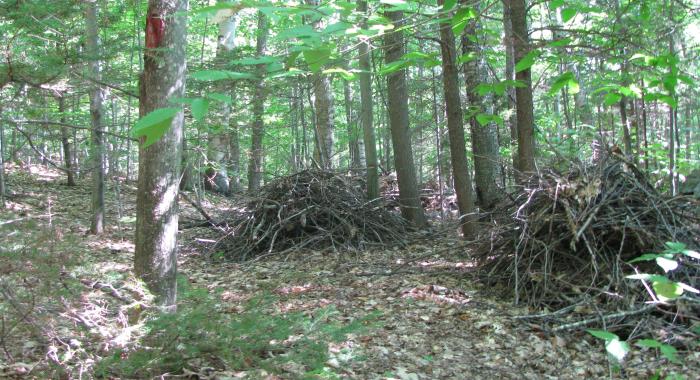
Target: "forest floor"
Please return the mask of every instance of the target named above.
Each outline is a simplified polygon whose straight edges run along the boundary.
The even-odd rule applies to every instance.
[[[700,379],[700,352],[680,352],[681,364],[671,364],[651,351],[632,350],[620,371],[608,362],[603,343],[583,331],[551,336],[518,320],[517,316],[537,312],[518,306],[477,282],[468,246],[458,239],[454,229],[434,222],[433,230],[416,238],[408,247],[388,247],[360,252],[307,251],[288,256],[272,256],[250,263],[215,263],[208,244],[214,235],[207,227],[180,230],[179,272],[194,287],[205,289],[217,300],[218,312],[236,313],[248,299],[265,292],[275,295],[277,313],[300,312],[310,314],[321,307],[334,306],[333,319],[345,322],[373,314],[368,331],[349,334],[343,343],[331,345],[327,378],[376,379],[506,379],[651,378],[658,370],[662,376],[676,373],[688,379]],[[0,378],[93,378],[99,361],[119,348],[137,345],[144,317],[130,303],[135,300],[147,301],[132,272],[136,189],[134,183],[122,183],[117,190],[111,181],[107,190],[107,233],[97,236],[88,234],[90,195],[88,180],[75,187],[67,187],[61,174],[35,165],[28,168],[8,167],[9,208],[0,211],[0,315]],[[287,372],[272,376],[259,369],[203,372],[194,365],[188,369],[188,378],[303,378],[303,362],[301,370],[290,365]],[[233,206],[230,200],[207,194],[204,206],[212,216]],[[199,213],[183,201],[181,220],[198,219]]]

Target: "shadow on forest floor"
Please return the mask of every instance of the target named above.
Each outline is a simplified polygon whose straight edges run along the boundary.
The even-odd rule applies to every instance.
[[[456,238],[455,229],[445,225],[405,246],[350,252],[306,251],[287,256],[271,256],[249,264],[214,262],[209,247],[216,234],[206,227],[181,230],[180,272],[191,293],[180,310],[198,310],[209,321],[246,321],[236,316],[246,316],[253,325],[275,315],[291,323],[300,320],[307,332],[372,316],[365,329],[344,332],[342,340],[325,344],[322,365],[312,374],[303,355],[277,365],[268,360],[288,353],[261,349],[244,351],[238,368],[227,368],[215,354],[200,347],[196,354],[180,356],[182,372],[169,374],[190,378],[254,378],[453,379],[476,378],[534,379],[615,378],[650,378],[655,372],[683,374],[687,379],[700,378],[699,352],[681,353],[682,364],[669,363],[652,352],[631,351],[621,371],[608,364],[603,344],[583,332],[551,336],[512,317],[540,311],[516,307],[476,281],[468,245]],[[144,341],[155,317],[148,309],[150,298],[132,273],[135,184],[121,183],[117,190],[110,181],[107,194],[108,228],[104,236],[88,236],[89,183],[85,181],[72,188],[62,185],[58,174],[35,166],[30,170],[8,167],[8,186],[11,192],[7,208],[0,213],[0,378],[93,378],[101,368],[103,377],[118,378],[115,367],[104,368],[105,359],[129,359],[153,341]],[[207,195],[203,207],[212,214],[234,207],[228,199]],[[271,298],[264,313],[251,315],[248,302],[262,296]],[[198,212],[182,201],[182,219],[197,219]],[[143,372],[132,372],[132,378],[153,377],[146,367],[154,362],[145,362]],[[179,336],[173,336],[172,347],[160,347],[161,352],[178,351]],[[289,335],[282,346],[289,348],[299,344]],[[333,310],[319,317],[319,310]],[[266,334],[276,330],[267,324]]]

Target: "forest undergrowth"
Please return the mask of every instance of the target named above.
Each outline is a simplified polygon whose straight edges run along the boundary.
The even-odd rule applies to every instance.
[[[163,317],[151,310],[151,298],[132,272],[136,187],[131,183],[109,182],[107,203],[109,228],[103,236],[89,235],[89,184],[83,181],[76,187],[64,186],[60,174],[39,166],[8,167],[9,201],[0,218],[0,378],[181,378],[204,379],[244,378],[291,379],[301,378],[424,379],[503,378],[507,379],[648,378],[677,374],[689,379],[700,378],[700,352],[680,351],[678,363],[672,363],[652,349],[633,349],[620,366],[609,361],[602,343],[582,330],[565,331],[555,335],[518,317],[543,311],[513,304],[513,300],[478,281],[470,244],[457,238],[455,222],[433,222],[432,231],[415,236],[408,245],[389,245],[354,251],[304,250],[288,255],[271,255],[251,263],[222,262],[210,246],[220,234],[207,226],[180,230],[180,301],[178,313]],[[221,215],[241,205],[207,193],[200,204],[211,215]],[[187,201],[180,201],[182,225],[202,217]]]

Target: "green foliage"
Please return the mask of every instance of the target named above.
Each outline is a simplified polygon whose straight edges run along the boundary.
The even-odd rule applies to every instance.
[[[679,261],[676,257],[683,256],[700,261],[700,253],[689,249],[685,244],[678,242],[666,242],[664,250],[660,253],[648,253],[631,260],[630,263],[653,261],[667,273],[679,268]],[[683,283],[673,281],[664,275],[643,274],[628,275],[627,278],[651,282],[655,293],[650,296],[663,302],[672,301],[682,295],[684,291],[690,291],[694,293],[700,293],[695,289]],[[589,334],[605,341],[606,352],[614,359],[621,364],[631,349],[630,344],[621,340],[616,334],[603,330],[586,330]],[[641,339],[634,342],[635,346],[642,348],[658,349],[659,353],[671,363],[680,363],[676,348],[670,345],[654,339]],[[677,378],[675,373],[666,378]]]
[[[700,261],[700,254],[695,251],[687,249],[685,244],[677,242],[666,242],[664,252],[658,254],[648,253],[631,260],[630,263],[634,263],[653,260],[666,273],[676,270],[679,266],[679,262],[675,257],[679,255],[695,259]],[[674,281],[663,275],[640,273],[633,275],[627,276],[627,278],[652,282],[652,287],[657,298],[662,301],[668,301],[673,300],[679,297],[686,291],[698,294],[700,291],[684,283]]]
[[[216,296],[211,296],[206,289],[190,287],[185,279],[179,278],[181,299],[177,313],[160,314],[145,324],[146,333],[141,346],[131,350],[118,350],[99,364],[98,373],[103,376],[150,377],[166,373],[181,373],[196,363],[233,371],[260,369],[273,373],[281,373],[283,364],[290,363],[303,366],[306,375],[314,373],[329,373],[324,363],[329,359],[328,344],[342,342],[348,334],[364,331],[374,315],[343,324],[332,321],[338,313],[333,307],[320,308],[310,315],[301,312],[282,314],[274,313],[275,299],[271,296],[261,296],[248,301],[242,312],[233,313],[222,309]]]
[[[132,136],[139,138],[144,137],[143,146],[145,148],[158,141],[170,127],[173,119],[177,113],[182,110],[179,108],[160,108],[151,112],[139,120],[134,126],[132,130]]]

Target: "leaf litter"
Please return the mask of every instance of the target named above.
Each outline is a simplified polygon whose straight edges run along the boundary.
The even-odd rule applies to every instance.
[[[326,365],[342,379],[426,379],[503,378],[508,379],[649,378],[663,365],[665,375],[673,371],[688,378],[700,378],[699,352],[685,352],[682,364],[669,363],[650,352],[632,351],[620,371],[611,370],[602,344],[581,331],[555,335],[514,318],[537,311],[517,306],[479,282],[472,270],[469,245],[456,239],[452,227],[434,231],[406,246],[347,252],[320,250],[299,252],[287,257],[269,257],[250,264],[214,261],[207,237],[216,238],[209,228],[190,228],[180,231],[180,272],[192,283],[219,295],[224,312],[237,313],[246,301],[264,292],[273,292],[279,297],[276,306],[279,311],[311,311],[332,304],[339,313],[335,318],[349,320],[371,313],[380,313],[369,334],[350,335],[345,343],[330,345],[331,356]],[[113,185],[108,186],[108,232],[101,237],[88,236],[89,183],[83,182],[73,189],[59,184],[59,179],[9,169],[8,184],[12,192],[7,209],[0,213],[0,227],[5,238],[0,241],[2,282],[15,293],[2,295],[0,307],[8,311],[10,300],[18,300],[27,314],[12,331],[0,331],[0,378],[91,378],[96,364],[116,347],[127,348],[137,346],[150,301],[131,271],[133,223],[128,218],[134,216],[135,188],[124,183],[120,185],[122,205],[117,205]],[[203,368],[188,367],[185,378],[275,378],[258,369],[232,372]],[[229,200],[208,194],[203,204],[209,211],[235,207]],[[186,202],[181,202],[183,220],[196,219],[199,212]],[[303,363],[290,363],[287,378],[295,378],[303,369]],[[45,287],[66,288],[64,292],[43,297],[41,290]],[[9,323],[16,314],[6,313],[2,320]],[[48,270],[54,277],[42,279]]]

